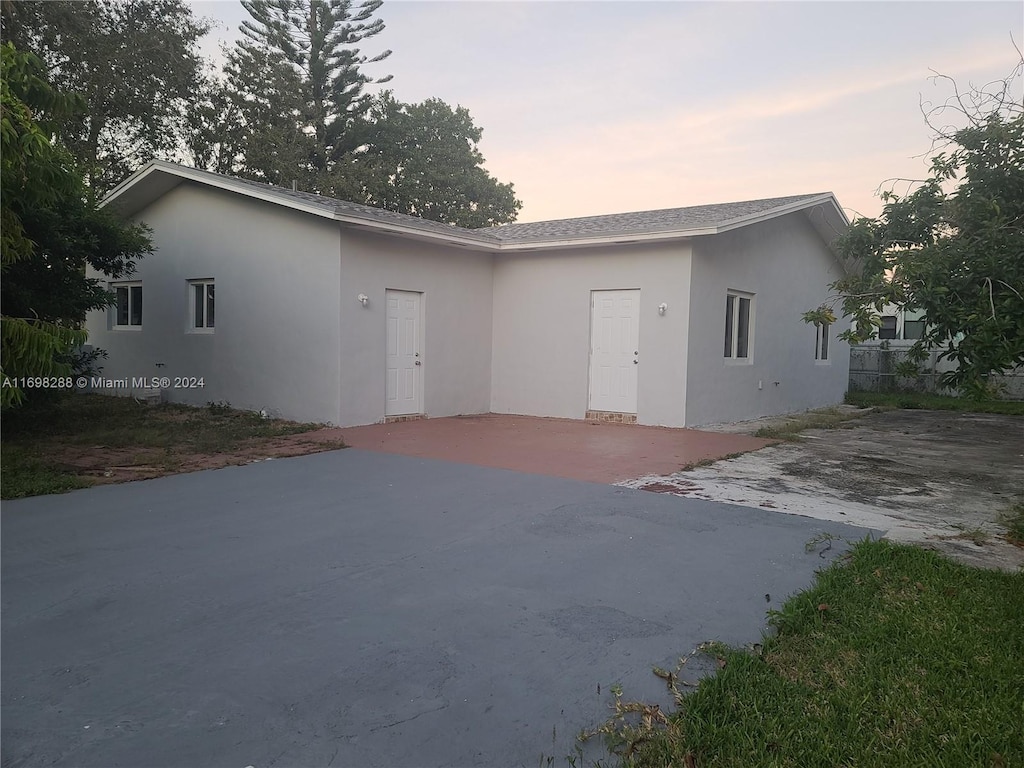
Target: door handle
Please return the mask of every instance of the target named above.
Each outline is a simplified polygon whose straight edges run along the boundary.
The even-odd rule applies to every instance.
[[[421,365],[421,361],[417,360],[416,359],[415,364],[416,366],[420,366]]]
[[[634,365],[637,365],[638,364],[638,360],[634,359],[634,362],[633,360]]]

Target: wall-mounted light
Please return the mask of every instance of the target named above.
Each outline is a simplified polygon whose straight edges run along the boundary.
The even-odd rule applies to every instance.
[[[369,297],[365,294],[362,293],[358,295],[357,299],[364,308],[368,305]]]
[[[668,307],[667,303],[662,302],[658,307],[658,311],[659,315],[665,315]]]

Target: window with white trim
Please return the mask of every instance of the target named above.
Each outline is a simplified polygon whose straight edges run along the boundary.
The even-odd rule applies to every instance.
[[[815,349],[815,360],[818,362],[827,362],[829,358],[829,340],[831,324],[827,323],[815,323],[816,332]]]
[[[211,279],[189,280],[189,294],[190,298],[189,315],[190,319],[189,326],[193,332],[213,332],[215,320],[215,281]]]
[[[727,291],[724,357],[731,360],[749,361],[752,351],[751,347],[753,312],[753,294],[731,291]]]
[[[116,301],[112,308],[113,318],[112,328],[116,330],[140,330],[142,326],[142,310],[143,306],[142,291],[142,282],[111,283],[110,287],[115,294]]]

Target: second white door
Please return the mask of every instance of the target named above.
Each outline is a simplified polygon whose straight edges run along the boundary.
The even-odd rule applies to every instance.
[[[639,360],[639,290],[592,291],[592,303],[589,410],[636,413]]]
[[[387,290],[386,295],[386,397],[385,416],[392,416],[418,414],[422,413],[422,369],[423,361],[421,353],[421,293]]]

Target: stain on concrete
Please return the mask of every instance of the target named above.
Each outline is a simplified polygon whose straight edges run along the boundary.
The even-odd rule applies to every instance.
[[[890,539],[924,544],[975,565],[1013,569],[1024,566],[1024,550],[1005,541],[998,519],[1013,501],[1024,496],[1024,417],[921,410],[897,410],[868,413],[830,430],[807,430],[799,441],[776,445],[742,456],[666,476],[648,475],[618,485],[686,497],[720,501],[884,529]]]
[[[576,640],[584,640],[599,637],[609,644],[621,639],[630,638],[648,638],[669,633],[672,628],[668,625],[636,616],[608,606],[594,605],[576,605],[554,612],[548,612],[542,615],[543,619],[561,635]]]

